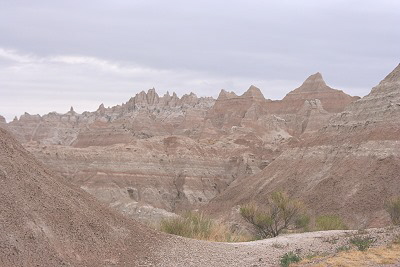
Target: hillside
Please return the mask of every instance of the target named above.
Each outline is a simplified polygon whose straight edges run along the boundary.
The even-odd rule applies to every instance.
[[[43,166],[12,137],[4,130],[0,128],[0,203],[0,266],[104,266],[112,264],[137,266],[141,264],[149,264],[155,261],[153,253],[162,239],[159,235],[134,221],[129,220],[100,204],[89,194],[66,183],[57,175]]]
[[[366,96],[359,100],[348,105],[344,112],[337,114],[322,128],[299,143],[295,143],[258,174],[234,181],[228,189],[212,200],[208,208],[210,212],[217,213],[252,200],[263,202],[271,192],[279,190],[289,191],[291,196],[301,198],[315,214],[340,214],[351,227],[375,227],[385,225],[390,222],[388,215],[384,210],[384,200],[399,194],[400,190],[399,176],[400,170],[400,64]]]

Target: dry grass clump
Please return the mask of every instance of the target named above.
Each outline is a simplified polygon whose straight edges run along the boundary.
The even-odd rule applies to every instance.
[[[393,238],[391,243],[385,246],[369,248],[370,237],[356,237],[349,240],[349,243],[353,245],[343,246],[337,249],[337,253],[331,256],[327,256],[317,260],[311,259],[306,259],[296,264],[290,265],[290,266],[327,267],[333,266],[350,267],[379,266],[388,264],[391,266],[396,265],[400,263],[400,236],[398,235]],[[362,241],[361,243],[368,241],[368,247],[365,249],[360,249],[359,244],[361,242],[353,242],[357,239]]]
[[[195,212],[187,212],[182,215],[183,216],[167,219],[162,220],[160,224],[160,230],[167,233],[195,239],[219,242],[243,242],[251,240],[251,238],[247,236],[240,233],[233,231],[226,225],[221,222],[214,221],[201,213]]]
[[[400,225],[400,196],[392,198],[388,201],[387,202],[385,206],[387,211],[389,214],[394,225]]]
[[[366,251],[353,250],[341,252],[332,257],[327,258],[323,261],[313,265],[309,265],[307,261],[300,262],[300,264],[292,266],[300,266],[305,265],[309,266],[318,267],[339,266],[344,267],[360,267],[380,265],[387,264],[394,264],[399,263],[400,259],[400,245],[394,245],[387,247],[383,247],[371,248]]]
[[[321,215],[316,218],[316,228],[318,231],[335,230],[344,230],[348,229],[347,227],[342,220],[338,215]]]

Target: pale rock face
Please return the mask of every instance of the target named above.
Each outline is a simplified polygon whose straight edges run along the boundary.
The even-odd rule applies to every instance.
[[[222,90],[217,100],[209,97],[198,97],[192,93],[183,95],[180,99],[175,93],[159,97],[154,88],[139,93],[124,104],[107,108],[102,103],[95,112],[76,113],[73,108],[65,114],[51,113],[42,116],[26,114],[7,125],[33,154],[75,184],[126,215],[145,220],[157,221],[178,212],[203,206],[226,190],[232,182],[260,173],[265,168],[288,147],[289,143],[316,131],[334,114],[326,110],[323,102],[310,96],[325,96],[319,92],[322,87],[320,78],[305,83],[310,88],[317,87],[317,93],[301,95],[300,99],[274,101],[266,100],[258,87],[252,86],[241,96]],[[301,105],[287,113],[288,106],[300,101]]]
[[[0,114],[0,128],[2,128],[6,129],[7,127],[6,119],[2,116]]]

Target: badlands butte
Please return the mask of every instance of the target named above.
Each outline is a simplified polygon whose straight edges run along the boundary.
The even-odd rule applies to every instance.
[[[95,112],[76,113],[73,109],[64,114],[52,112],[42,116],[25,114],[8,123],[3,120],[0,125],[10,131],[24,147],[46,166],[59,174],[67,182],[74,184],[109,206],[131,218],[154,223],[165,217],[173,216],[187,210],[200,209],[216,218],[237,222],[239,205],[254,201],[262,203],[273,191],[286,191],[291,196],[302,200],[313,215],[330,214],[339,214],[350,228],[379,227],[389,225],[390,219],[384,208],[385,200],[400,193],[399,175],[400,171],[400,64],[366,96],[360,99],[328,86],[319,72],[307,78],[301,86],[291,91],[281,100],[266,99],[258,87],[252,86],[241,96],[222,90],[216,100],[210,97],[198,97],[192,93],[178,97],[175,93],[159,96],[154,89],[139,93],[124,104],[106,108],[102,103]]]

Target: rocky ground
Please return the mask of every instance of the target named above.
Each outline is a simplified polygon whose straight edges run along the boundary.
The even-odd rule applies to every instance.
[[[240,267],[245,266],[259,267],[266,266],[279,266],[280,259],[285,253],[293,251],[299,254],[302,258],[332,255],[336,254],[339,248],[349,245],[349,240],[355,236],[367,237],[373,237],[377,239],[372,246],[385,246],[391,242],[400,232],[400,228],[382,228],[378,229],[371,229],[360,231],[346,231],[340,230],[317,232],[313,232],[285,235],[263,240],[241,243],[212,243],[204,241],[195,241],[187,239],[177,239],[173,245],[169,245],[160,251],[159,251],[161,259],[156,266],[236,266]],[[400,261],[400,254],[398,258]]]

